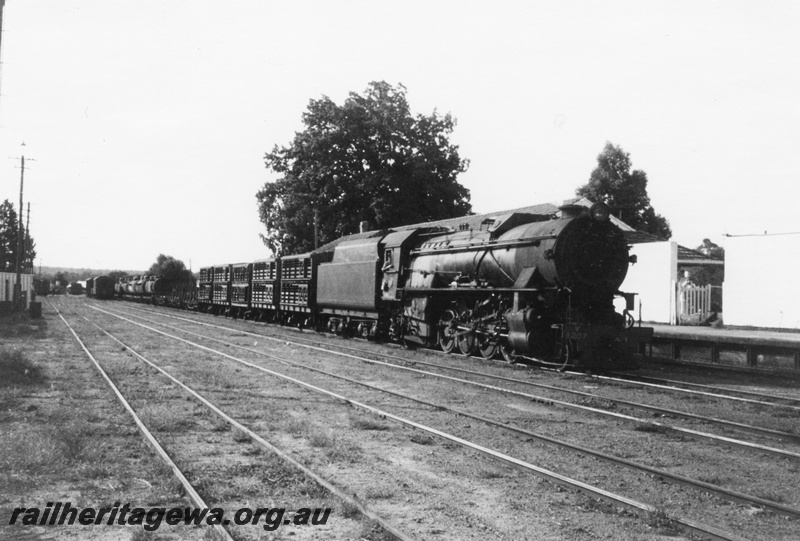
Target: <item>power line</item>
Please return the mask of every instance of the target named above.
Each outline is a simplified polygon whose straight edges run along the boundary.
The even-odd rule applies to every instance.
[[[726,233],[725,237],[733,238],[744,237],[756,237],[775,236],[779,236],[796,235],[800,234],[800,232],[791,232],[769,233],[765,230],[763,234],[741,234],[735,235]]]

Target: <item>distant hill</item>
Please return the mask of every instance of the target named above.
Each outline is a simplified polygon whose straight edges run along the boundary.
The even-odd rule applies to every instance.
[[[121,270],[129,274],[134,275],[142,274],[145,272],[141,270],[107,269],[75,268],[41,266],[41,272],[39,267],[34,269],[37,276],[40,272],[44,275],[54,276],[58,272],[68,273],[75,280],[83,280],[89,278],[108,274],[113,271],[117,271]]]

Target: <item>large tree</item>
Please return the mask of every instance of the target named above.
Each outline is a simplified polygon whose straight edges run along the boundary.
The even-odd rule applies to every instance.
[[[649,233],[665,240],[671,237],[672,233],[668,220],[654,211],[647,193],[647,174],[640,170],[632,170],[630,155],[609,142],[597,159],[598,165],[592,172],[588,183],[576,189],[576,194],[594,201],[606,201],[611,207],[614,215],[635,229]]]
[[[6,200],[0,205],[0,272],[16,272],[17,254],[19,250],[19,237],[20,227],[22,227],[23,244],[22,257],[20,263],[23,270],[28,273],[32,267],[36,255],[34,239],[25,231],[24,225],[20,224],[17,213],[12,203]]]
[[[357,232],[360,221],[367,221],[371,228],[384,228],[465,215],[471,211],[469,191],[457,182],[457,175],[467,169],[468,161],[459,157],[458,148],[448,140],[456,121],[448,114],[412,115],[406,97],[406,89],[401,85],[394,87],[384,82],[371,82],[363,95],[352,92],[341,106],[325,96],[318,100],[312,100],[302,118],[305,129],[297,134],[289,147],[275,147],[264,156],[267,169],[281,176],[274,182],[267,182],[257,194],[260,217],[266,228],[262,237],[266,245],[278,255],[313,250],[316,225],[320,245],[343,235]]]
[[[191,279],[192,273],[187,269],[182,261],[160,253],[155,263],[150,268],[147,274],[153,275],[165,279],[169,282],[177,283]]]

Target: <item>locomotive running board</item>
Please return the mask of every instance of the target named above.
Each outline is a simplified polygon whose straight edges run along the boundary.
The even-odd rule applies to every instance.
[[[470,292],[483,293],[487,292],[506,293],[537,293],[548,290],[548,288],[500,288],[470,286],[472,287],[457,287],[435,288],[406,288],[399,290],[408,293],[461,293]],[[557,288],[549,288],[549,289],[556,292]]]

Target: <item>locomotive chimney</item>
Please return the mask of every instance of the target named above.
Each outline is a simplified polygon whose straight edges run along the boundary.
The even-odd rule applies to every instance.
[[[369,222],[367,221],[361,221],[359,227],[359,231],[360,233],[364,233],[369,231]]]

